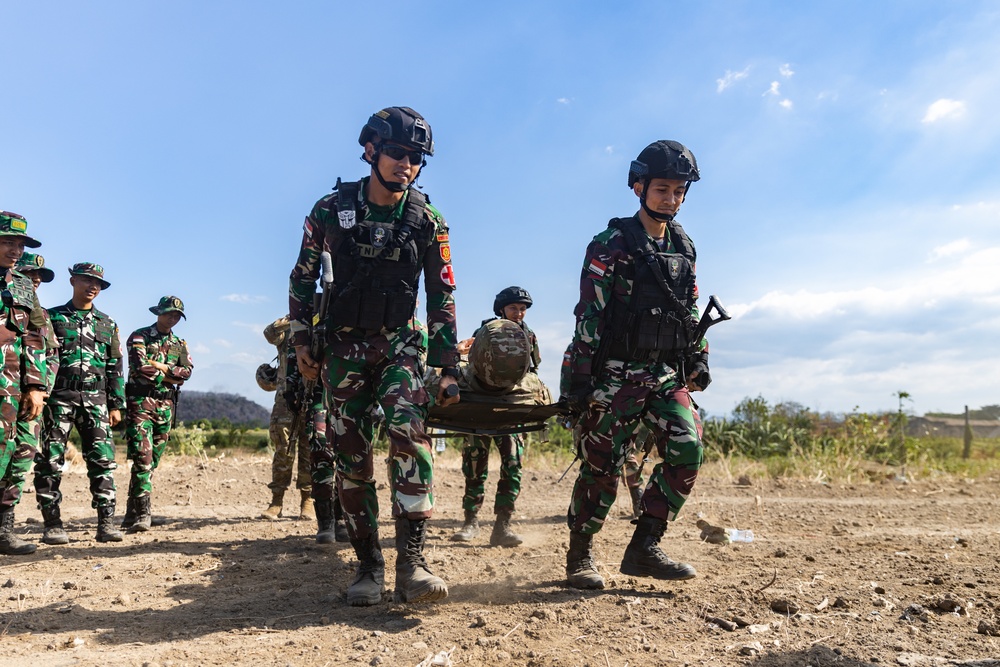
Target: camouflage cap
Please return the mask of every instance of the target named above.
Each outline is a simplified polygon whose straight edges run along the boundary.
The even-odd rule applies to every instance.
[[[474,377],[489,390],[509,390],[524,378],[529,369],[531,361],[531,344],[526,333],[520,325],[512,321],[504,319],[496,319],[486,323],[477,332],[468,356]]]
[[[88,276],[98,279],[101,284],[102,289],[108,289],[111,284],[104,279],[104,270],[102,266],[91,262],[81,262],[74,265],[68,269],[71,276]]]
[[[37,273],[43,283],[53,282],[55,276],[54,272],[45,266],[44,258],[42,255],[28,252],[24,252],[19,259],[15,266],[16,269],[23,273]]]
[[[0,210],[0,236],[12,236],[22,238],[26,247],[37,248],[41,246],[41,243],[35,239],[27,235],[27,223],[24,217],[16,213]]]
[[[186,319],[183,302],[177,297],[168,295],[161,298],[157,305],[149,308],[149,311],[157,315],[173,312],[178,312]]]

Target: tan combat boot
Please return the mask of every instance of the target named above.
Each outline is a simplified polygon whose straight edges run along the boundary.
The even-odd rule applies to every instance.
[[[314,508],[314,502],[311,496],[311,490],[304,490],[300,490],[301,500],[299,520],[304,520],[311,521],[316,519],[316,516]]]
[[[273,521],[277,521],[281,514],[284,490],[273,490],[271,503],[267,509],[261,514],[261,518]]]

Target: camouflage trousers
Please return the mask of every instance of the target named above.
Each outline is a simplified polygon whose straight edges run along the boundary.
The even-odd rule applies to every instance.
[[[127,402],[126,427],[127,455],[132,463],[128,496],[134,498],[152,494],[152,477],[168,442],[173,419],[174,403],[173,399],[159,399],[151,397],[128,397]]]
[[[42,419],[39,417],[30,421],[18,420],[15,427],[15,439],[3,442],[0,446],[3,450],[0,454],[0,507],[7,508],[14,507],[19,503],[28,474],[33,464],[38,448],[42,424]]]
[[[44,509],[61,502],[62,496],[60,488],[66,446],[71,429],[75,425],[81,437],[81,450],[86,463],[92,498],[92,507],[96,508],[115,504],[116,494],[113,473],[116,469],[114,444],[109,425],[109,412],[106,405],[76,405],[60,403],[49,399],[43,414],[43,435],[41,448],[35,459],[34,485],[39,507]]]
[[[635,433],[641,423],[655,439],[655,448],[663,461],[654,467],[642,495],[641,507],[642,513],[667,521],[674,519],[692,490],[703,460],[702,429],[699,415],[694,408],[687,388],[671,383],[655,387],[615,379],[602,383],[595,394],[599,400],[580,419],[579,455],[582,462],[573,491],[567,518],[570,529],[588,534],[599,532],[616,498],[619,481],[630,447],[634,448]]]
[[[312,452],[316,449],[322,450],[325,446],[326,436],[326,413],[322,404],[322,391],[318,387],[315,395],[317,400],[307,409],[306,419],[300,419],[298,425],[295,424],[295,414],[280,393],[276,396],[270,419],[269,429],[270,441],[274,450],[271,481],[267,486],[273,491],[286,491],[291,485],[297,461],[296,489],[309,492],[313,489],[313,477],[311,464]]]
[[[462,506],[465,511],[478,512],[484,502],[491,442],[495,443],[501,459],[500,476],[494,503],[494,512],[505,510],[513,511],[521,489],[522,467],[522,460],[524,452],[524,440],[519,434],[494,437],[474,436],[468,439],[462,450],[462,469],[465,479],[465,492],[463,497]]]
[[[331,414],[328,440],[333,443],[337,464],[337,490],[352,539],[365,539],[377,529],[379,508],[374,475],[374,440],[379,419],[378,406],[383,410],[389,448],[387,464],[393,516],[415,520],[430,518],[433,506],[433,472],[430,440],[424,429],[428,398],[418,367],[418,357],[403,351],[391,357],[370,347],[358,358],[349,359],[327,355],[324,378]]]

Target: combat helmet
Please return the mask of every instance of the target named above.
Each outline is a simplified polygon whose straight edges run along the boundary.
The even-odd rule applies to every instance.
[[[686,181],[689,189],[690,184],[700,179],[700,175],[695,157],[691,151],[681,143],[670,140],[658,140],[648,145],[630,165],[628,177],[628,186],[631,190],[636,183],[643,182],[643,193],[639,199],[643,208],[652,218],[659,220],[669,220],[673,217],[653,211],[646,206],[645,189],[653,178],[662,178]]]
[[[503,317],[503,309],[508,305],[518,303],[524,304],[529,309],[533,302],[529,293],[523,288],[516,286],[511,286],[502,290],[496,295],[493,306],[493,312],[498,317]]]
[[[424,118],[411,108],[394,106],[383,109],[372,115],[362,129],[359,138],[359,144],[363,146],[370,141],[377,146],[384,142],[390,142],[418,150],[427,155],[433,156],[434,148],[431,128]]]
[[[270,363],[265,363],[258,366],[255,375],[256,382],[261,389],[268,392],[272,392],[277,390],[278,382],[278,369]]]
[[[487,391],[504,391],[512,388],[526,376],[531,362],[531,343],[522,327],[516,323],[505,319],[487,321],[477,332],[468,355],[469,363],[474,379]]]

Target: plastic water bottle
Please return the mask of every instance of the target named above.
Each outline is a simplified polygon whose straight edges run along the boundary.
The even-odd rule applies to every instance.
[[[726,532],[731,543],[749,543],[754,541],[754,534],[752,530],[748,530],[731,528],[727,528]]]
[[[444,452],[446,448],[446,442],[445,438],[435,438],[435,448],[436,452]]]

